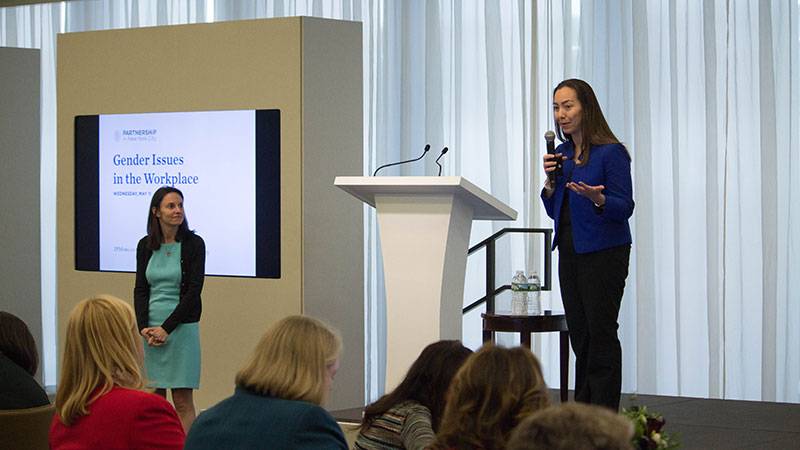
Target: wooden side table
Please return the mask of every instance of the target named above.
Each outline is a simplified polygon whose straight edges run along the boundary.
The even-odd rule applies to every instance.
[[[520,332],[521,344],[529,349],[531,348],[531,333],[540,332],[560,332],[560,393],[562,402],[566,402],[568,397],[569,351],[569,336],[566,318],[565,314],[533,316],[516,316],[485,313],[481,315],[483,322],[483,342],[493,342],[493,332]]]

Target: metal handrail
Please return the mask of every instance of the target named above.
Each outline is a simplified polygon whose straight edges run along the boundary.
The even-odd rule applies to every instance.
[[[530,234],[539,233],[543,235],[545,256],[544,267],[544,275],[542,290],[547,291],[551,290],[552,268],[552,251],[551,242],[553,229],[549,228],[504,228],[472,247],[468,251],[468,256],[486,246],[486,295],[463,308],[462,315],[468,312],[486,302],[486,313],[495,313],[495,297],[500,293],[511,288],[511,285],[502,285],[499,287],[495,287],[495,267],[496,250],[495,246],[497,239],[507,233],[526,233]]]

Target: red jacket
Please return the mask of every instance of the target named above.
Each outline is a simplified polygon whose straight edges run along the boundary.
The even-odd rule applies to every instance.
[[[158,395],[140,391],[114,387],[112,390],[88,405],[89,416],[80,416],[72,426],[63,425],[57,413],[50,426],[49,441],[51,450],[103,449],[109,450],[133,449],[145,449],[182,450],[185,439],[185,434],[176,412],[172,405]]]

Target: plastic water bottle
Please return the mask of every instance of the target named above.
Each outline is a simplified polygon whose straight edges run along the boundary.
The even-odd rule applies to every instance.
[[[542,315],[541,294],[541,283],[538,274],[535,270],[528,279],[528,294],[527,298],[528,302],[528,315]]]
[[[517,270],[511,284],[512,292],[511,314],[517,316],[523,316],[528,314],[528,280],[522,270]]]

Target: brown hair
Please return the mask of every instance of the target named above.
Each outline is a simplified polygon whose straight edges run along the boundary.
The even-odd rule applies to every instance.
[[[433,449],[446,449],[503,448],[512,429],[527,416],[549,404],[549,395],[538,360],[529,350],[521,347],[508,349],[488,344],[469,357],[456,375],[451,385],[451,391]]]
[[[594,92],[588,83],[579,79],[566,79],[558,84],[554,90],[553,95],[562,88],[570,88],[576,93],[576,97],[581,106],[581,127],[582,144],[580,160],[580,166],[584,166],[588,163],[591,145],[602,145],[616,143],[622,145],[610,129]],[[556,133],[561,141],[572,140],[571,135],[563,133],[558,121],[554,118]],[[629,161],[631,155],[628,153]]]
[[[319,320],[304,316],[289,316],[281,320],[265,333],[236,377],[236,385],[261,395],[290,400],[299,400],[322,405],[327,394],[325,377],[326,369],[334,364],[338,358],[342,347],[340,335],[336,330]]]
[[[603,407],[579,403],[563,403],[538,411],[524,420],[513,432],[507,446],[508,450],[633,450],[632,442],[634,427],[632,421]]]
[[[361,431],[369,428],[377,417],[385,413],[391,408],[408,400],[412,400],[426,407],[431,412],[432,426],[434,432],[438,430],[445,405],[445,396],[451,382],[456,373],[472,352],[457,340],[443,340],[427,346],[412,365],[401,383],[393,390],[365,408],[361,427]]]
[[[39,359],[36,343],[26,324],[15,315],[4,311],[0,311],[0,352],[31,375],[32,377],[38,369]]]
[[[66,425],[73,425],[80,415],[88,415],[87,405],[108,392],[116,385],[130,389],[144,389],[144,383],[140,372],[142,363],[141,352],[142,341],[137,328],[134,312],[131,306],[118,298],[108,295],[100,295],[80,302],[71,313],[67,325],[65,346],[60,380],[57,391],[56,404],[60,420]]]

